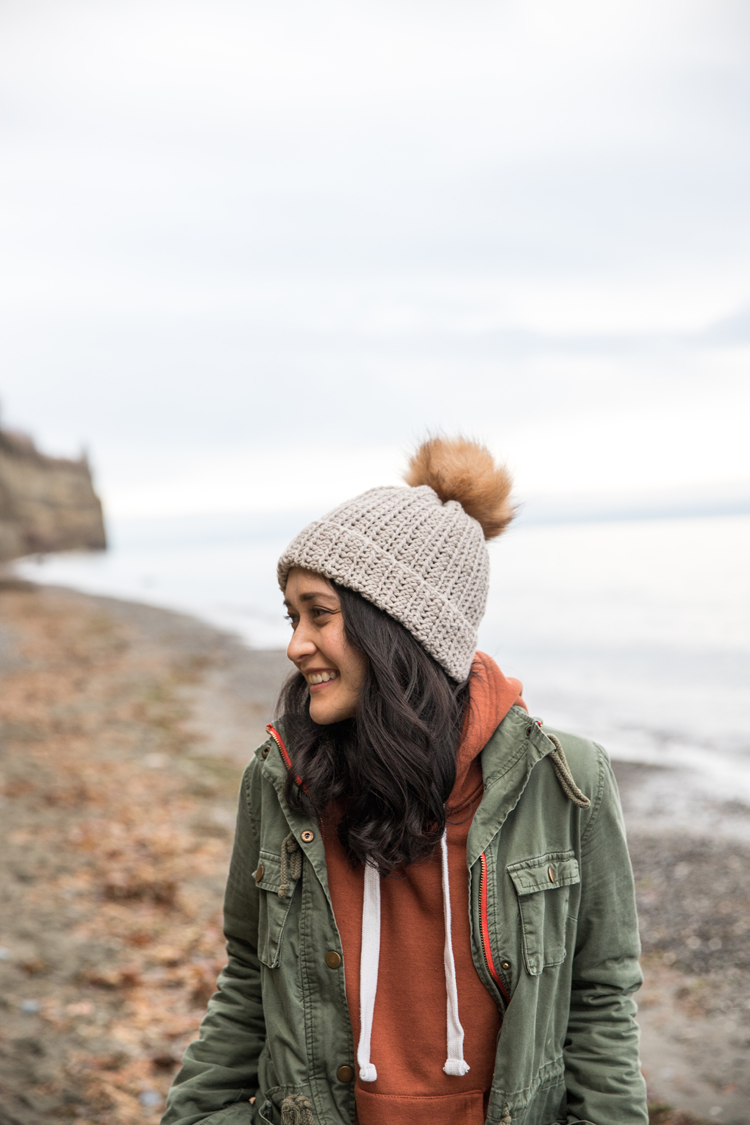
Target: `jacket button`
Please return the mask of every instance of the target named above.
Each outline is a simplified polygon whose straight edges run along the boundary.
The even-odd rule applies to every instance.
[[[310,830],[305,830],[301,832],[301,838],[303,842],[308,843],[312,842],[314,839],[314,832]]]
[[[255,879],[256,883],[260,883],[264,876],[264,872],[265,870],[264,865],[260,864],[256,870],[255,875]]]
[[[550,882],[555,882],[555,873],[552,866],[548,866],[548,875]]]
[[[328,951],[325,956],[325,964],[331,969],[336,969],[341,966],[342,961],[341,957],[337,951]]]
[[[501,968],[504,970],[509,970],[511,967],[511,963],[508,961],[503,961],[501,964]]]
[[[349,1083],[354,1079],[355,1073],[353,1068],[349,1065],[342,1065],[337,1070],[336,1075],[339,1081],[343,1083]]]

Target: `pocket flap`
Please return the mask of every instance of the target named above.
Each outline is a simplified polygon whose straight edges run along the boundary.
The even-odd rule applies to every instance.
[[[523,895],[571,885],[580,882],[578,862],[572,850],[564,852],[552,852],[538,857],[534,857],[511,864],[507,868],[518,895]]]
[[[258,888],[278,894],[282,882],[281,875],[281,856],[261,848],[258,866],[253,874]],[[286,881],[291,890],[296,884],[296,880],[288,872]]]
[[[298,880],[292,879],[290,875],[284,882],[281,878],[281,856],[261,848],[259,858],[259,862],[254,874],[256,889],[259,893],[258,908],[258,927],[257,950],[259,960],[271,968],[277,968],[280,962],[282,937],[287,923]]]

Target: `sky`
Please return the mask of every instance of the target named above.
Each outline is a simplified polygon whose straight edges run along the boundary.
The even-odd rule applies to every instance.
[[[462,0],[461,4],[430,0],[317,0],[3,0],[0,4],[0,399],[4,424],[31,432],[46,451],[67,454],[88,450],[108,514],[119,518],[324,508],[362,489],[396,481],[406,451],[430,429],[479,436],[515,472],[518,497],[750,494],[750,7],[734,0]]]

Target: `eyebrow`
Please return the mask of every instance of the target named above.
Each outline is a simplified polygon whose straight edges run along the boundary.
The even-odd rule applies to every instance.
[[[299,601],[304,602],[308,602],[320,598],[334,599],[336,595],[332,593],[322,592],[306,592],[299,595]],[[292,607],[292,603],[286,598],[284,598],[283,604],[288,607]]]

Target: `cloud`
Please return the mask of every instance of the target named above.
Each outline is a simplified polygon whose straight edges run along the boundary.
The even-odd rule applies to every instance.
[[[244,480],[264,482],[253,503],[289,505],[295,479],[306,494],[337,495],[339,487],[389,474],[393,451],[432,425],[483,433],[512,459],[529,489],[623,488],[634,478],[662,485],[750,476],[741,424],[746,396],[748,269],[750,265],[747,10],[734,2],[518,2],[307,4],[249,5],[238,0],[14,1],[3,6],[0,71],[5,96],[2,248],[6,271],[0,292],[6,413],[55,450],[90,445],[105,494],[116,509],[132,513],[244,502]],[[325,467],[323,483],[307,480],[310,457]]]

